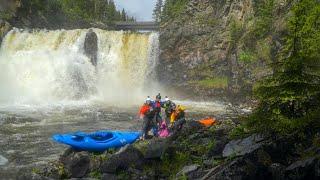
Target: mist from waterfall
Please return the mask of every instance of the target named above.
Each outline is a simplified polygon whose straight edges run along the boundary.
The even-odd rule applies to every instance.
[[[25,30],[13,29],[7,34],[2,43],[0,53],[0,104],[26,104],[30,105],[37,104],[62,104],[72,102],[100,102],[113,105],[139,104],[145,96],[154,93],[153,88],[155,80],[155,67],[157,62],[159,49],[158,37],[158,33],[134,33],[119,31],[106,31],[98,29],[93,29],[98,37],[98,63],[96,67],[91,64],[90,59],[84,54],[84,44],[86,33],[90,30],[58,30],[54,31],[40,30],[29,31]]]

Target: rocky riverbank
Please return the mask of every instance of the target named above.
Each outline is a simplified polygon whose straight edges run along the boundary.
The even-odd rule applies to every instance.
[[[301,141],[302,137],[296,134],[289,137],[284,137],[276,140],[269,137],[263,137],[257,134],[249,135],[246,138],[233,140],[232,131],[237,125],[237,120],[224,120],[209,128],[204,127],[195,121],[188,121],[183,130],[167,139],[154,139],[136,142],[135,144],[124,147],[118,150],[110,150],[101,154],[97,154],[85,152],[76,152],[71,149],[67,149],[60,157],[59,159],[50,163],[45,167],[33,169],[32,176],[24,176],[20,178],[45,179],[70,179],[74,178],[97,179],[104,179],[108,180],[115,179],[316,179],[320,177],[320,136],[319,132],[314,132],[310,134],[309,141]]]

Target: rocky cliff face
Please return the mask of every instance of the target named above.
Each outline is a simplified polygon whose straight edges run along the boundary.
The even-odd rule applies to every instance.
[[[8,22],[4,21],[3,22],[0,18],[0,45],[1,43],[3,38],[6,34],[9,30],[10,32],[11,26]]]
[[[286,18],[293,1],[291,0],[273,0],[269,1],[247,0],[190,0],[181,15],[161,23],[161,33],[160,37],[161,47],[161,61],[159,69],[159,79],[165,84],[169,86],[174,86],[193,94],[194,93],[201,97],[209,97],[216,98],[227,97],[233,100],[246,100],[250,97],[253,84],[255,82],[273,71],[266,65],[271,63],[276,57],[281,48],[283,34],[286,32]]]

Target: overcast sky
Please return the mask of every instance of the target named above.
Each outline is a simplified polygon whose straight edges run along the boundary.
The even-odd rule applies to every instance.
[[[155,5],[156,0],[114,0],[116,4],[118,9],[120,9],[124,8],[129,14],[130,15],[136,17],[137,20],[140,21],[148,21],[152,20],[152,15],[153,9]]]

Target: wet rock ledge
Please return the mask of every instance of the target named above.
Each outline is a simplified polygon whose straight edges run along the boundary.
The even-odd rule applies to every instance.
[[[77,152],[71,149],[65,150],[58,160],[49,163],[47,166],[34,169],[31,176],[23,176],[29,179],[100,179],[105,180],[128,179],[229,179],[295,179],[320,179],[320,137],[318,133],[308,142],[299,143],[299,137],[295,135],[275,140],[255,134],[246,137],[248,138],[232,140],[229,135],[230,131],[237,126],[236,121],[228,120],[222,120],[216,125],[209,128],[205,128],[195,121],[189,121],[180,133],[174,135],[167,139],[153,139],[144,141],[140,141],[117,150],[110,150],[100,154],[84,152]]]

